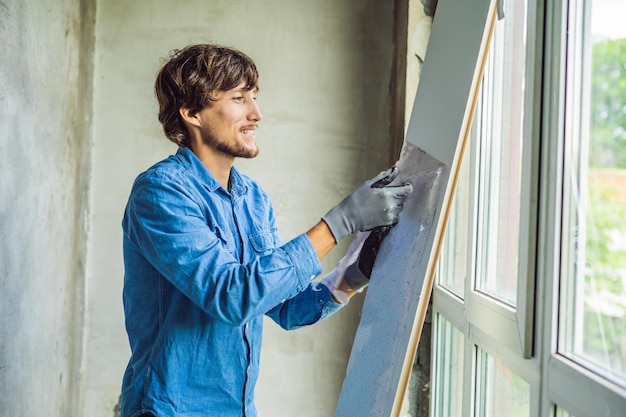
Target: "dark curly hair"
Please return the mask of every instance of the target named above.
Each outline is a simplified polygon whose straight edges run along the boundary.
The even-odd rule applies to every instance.
[[[171,141],[182,147],[189,147],[189,137],[187,129],[179,112],[180,108],[189,108],[192,113],[196,113],[209,105],[214,91],[219,90],[226,91],[236,87],[244,80],[246,84],[246,90],[258,89],[258,71],[254,62],[248,56],[237,50],[217,45],[207,44],[189,45],[183,49],[172,51],[169,58],[158,73],[155,84],[155,92],[159,107],[158,117],[163,126],[164,133]]]

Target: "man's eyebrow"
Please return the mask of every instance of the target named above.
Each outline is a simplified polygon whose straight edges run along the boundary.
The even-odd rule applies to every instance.
[[[247,86],[243,86],[245,87],[237,87],[231,90],[231,91],[238,92],[246,92],[250,91],[254,93],[258,93],[259,89],[259,87],[257,86],[251,88]]]

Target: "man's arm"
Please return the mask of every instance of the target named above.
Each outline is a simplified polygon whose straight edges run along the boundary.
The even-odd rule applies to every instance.
[[[292,298],[310,286],[311,277],[323,272],[315,250],[305,233],[282,245],[271,232],[273,224],[263,224],[264,238],[251,243],[256,256],[251,256],[244,265],[228,246],[229,233],[218,226],[214,230],[209,226],[203,205],[199,204],[195,194],[175,177],[153,172],[138,178],[133,187],[123,221],[124,232],[131,246],[135,248],[134,257],[127,260],[130,273],[140,273],[134,270],[136,262],[149,263],[156,271],[149,272],[153,275],[157,272],[166,279],[200,308],[212,317],[235,326],[243,324],[274,307],[283,300]],[[271,217],[269,204],[261,203],[257,211]]]
[[[327,224],[321,220],[306,233],[312,244],[317,254],[319,260],[323,259],[337,243]]]

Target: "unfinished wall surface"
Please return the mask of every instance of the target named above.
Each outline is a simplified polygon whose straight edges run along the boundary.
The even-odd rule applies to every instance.
[[[152,84],[161,60],[172,49],[198,42],[215,42],[242,49],[257,62],[261,75],[261,90],[258,101],[264,116],[256,136],[262,154],[256,159],[237,163],[243,171],[259,181],[274,200],[280,233],[285,241],[310,227],[331,207],[364,180],[388,167],[388,150],[394,2],[377,0],[269,1],[191,0],[187,2],[106,0],[98,3],[94,95],[93,206],[89,244],[89,334],[86,353],[86,417],[112,417],[129,351],[124,329],[121,296],[123,276],[120,221],[132,181],[139,172],[177,150],[164,138],[157,120]],[[266,417],[316,417],[333,415],[358,319],[361,300],[354,300],[349,307],[327,321],[310,328],[287,332],[266,321],[260,380],[256,390],[259,412]],[[326,259],[325,266],[329,271],[347,247],[347,241]]]
[[[87,192],[89,159],[94,8],[91,1],[71,0],[9,0],[0,2],[0,357],[0,416],[29,416],[40,415],[64,417],[80,415],[80,373],[83,319],[83,306]]]

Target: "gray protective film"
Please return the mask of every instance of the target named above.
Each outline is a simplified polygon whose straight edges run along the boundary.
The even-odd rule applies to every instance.
[[[389,416],[388,412],[393,404],[398,383],[419,300],[434,237],[437,220],[448,174],[444,164],[409,142],[405,142],[398,162],[399,174],[392,184],[399,184],[409,180],[413,186],[413,192],[406,203],[398,224],[389,233],[381,245],[372,273],[360,323],[355,338],[336,414],[337,417]]]

